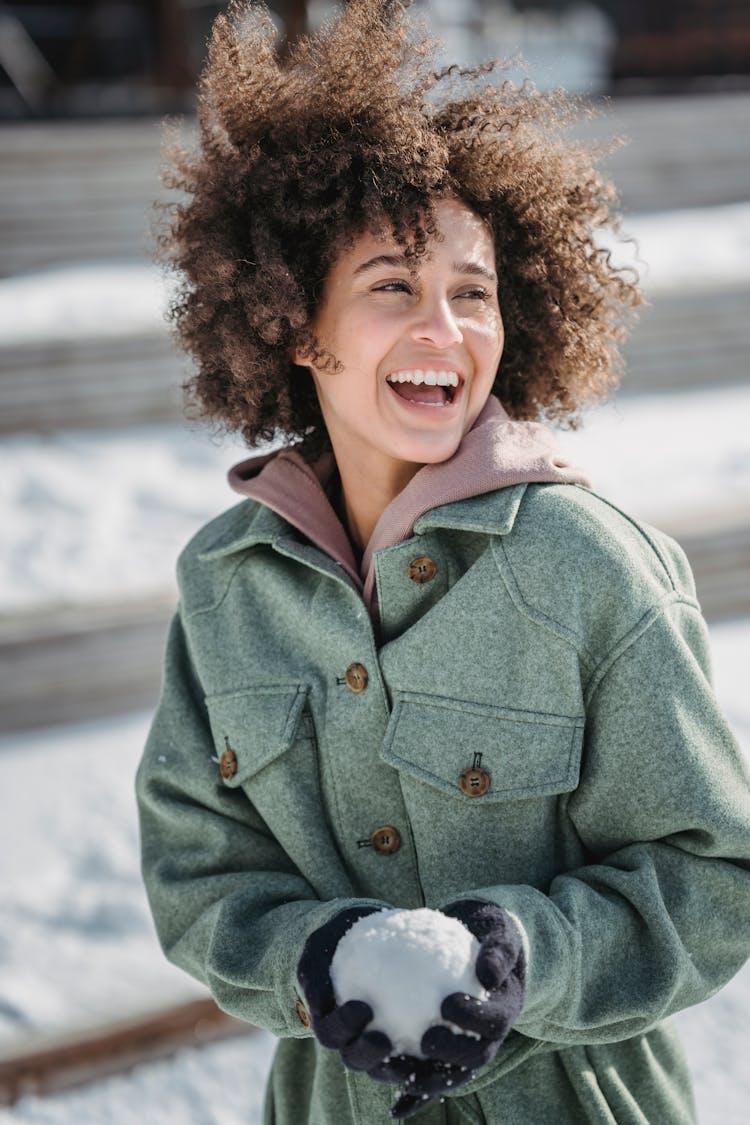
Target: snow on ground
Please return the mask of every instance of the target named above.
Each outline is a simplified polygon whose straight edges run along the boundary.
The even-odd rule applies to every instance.
[[[638,274],[649,296],[664,290],[705,289],[717,286],[747,283],[750,278],[750,203],[741,203],[713,207],[680,209],[664,212],[628,214],[624,217],[622,236],[634,241],[622,242],[605,233],[600,241],[611,248],[615,262],[620,266],[631,266]]]
[[[261,1125],[265,1083],[276,1041],[270,1033],[263,1031],[248,1037],[179,1052],[175,1057],[140,1066],[130,1073],[109,1078],[94,1085],[44,1098],[25,1097],[11,1109],[0,1110],[0,1122],[26,1122],[38,1125],[148,1125]]]
[[[62,1034],[77,1028],[93,1026],[161,1005],[206,994],[159,955],[137,863],[138,841],[132,780],[149,721],[146,714],[78,726],[5,737],[0,742],[0,926],[0,1052],[42,1034]]]
[[[230,491],[224,476],[229,466],[246,455],[245,450],[226,442],[219,446],[207,433],[178,426],[157,426],[77,433],[61,432],[50,435],[15,435],[0,440],[0,519],[5,530],[0,558],[0,607],[7,609],[58,603],[122,599],[171,587],[177,551],[205,521],[240,499]]]
[[[163,960],[154,935],[138,873],[136,815],[131,784],[150,716],[142,714],[48,731],[31,732],[0,738],[0,884],[4,887],[0,909],[0,1057],[33,1042],[35,1038],[98,1025],[107,1019],[202,995],[200,988]],[[178,1121],[196,1125],[260,1125],[260,1091],[270,1060],[273,1039],[265,1035],[181,1053],[175,1059],[139,1067],[132,1075],[99,1082],[95,1087],[42,1099],[28,1098],[0,1116],[0,1121],[51,1123],[75,1121],[82,1125],[160,1125]],[[750,969],[749,965],[716,997],[676,1018],[695,1075],[703,1125],[746,1125],[750,1093],[750,1072],[745,1064],[750,1048]],[[746,681],[750,636],[750,618],[712,626],[717,694],[750,759],[750,704]]]
[[[636,516],[675,534],[707,516],[719,523],[723,512],[736,519],[750,512],[750,438],[747,433],[750,416],[750,383],[743,386],[616,397],[611,403],[588,412],[581,430],[558,433],[558,440],[571,458],[589,472],[595,490]]]
[[[163,313],[174,283],[149,263],[95,262],[53,268],[0,280],[0,347],[136,335],[149,335],[164,331]],[[632,266],[641,277],[650,296],[661,290],[741,284],[750,281],[750,202],[730,205],[627,215],[622,234],[636,242],[622,243],[603,233],[602,243],[611,247],[617,264]]]
[[[55,604],[117,600],[173,589],[174,564],[178,551],[204,522],[239,500],[225,482],[225,469],[248,454],[241,445],[212,441],[207,432],[174,425],[91,432],[12,436],[0,440],[0,524],[4,529],[0,563],[0,608],[9,611]],[[750,385],[661,395],[625,396],[590,414],[582,431],[559,435],[565,450],[589,472],[595,488],[633,513],[666,530],[682,530],[693,513],[750,512],[750,440],[746,429],[750,411]]]
[[[164,313],[168,298],[169,286],[159,269],[147,263],[110,262],[109,261],[58,266],[0,280],[0,346],[38,344],[49,341],[67,341],[157,334],[165,330]]]

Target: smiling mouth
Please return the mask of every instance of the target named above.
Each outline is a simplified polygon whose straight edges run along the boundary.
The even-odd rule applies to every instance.
[[[463,378],[454,370],[415,369],[393,372],[388,375],[386,380],[391,388],[400,398],[413,405],[431,407],[443,407],[451,405],[459,395],[463,384]]]

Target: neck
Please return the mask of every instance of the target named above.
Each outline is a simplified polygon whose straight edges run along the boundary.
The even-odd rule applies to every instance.
[[[379,472],[370,471],[363,465],[350,462],[336,457],[341,483],[341,499],[339,507],[339,515],[347,528],[353,545],[359,552],[363,552],[384,510],[406,486],[422,466],[416,463],[402,462],[392,462],[384,473],[381,466]]]

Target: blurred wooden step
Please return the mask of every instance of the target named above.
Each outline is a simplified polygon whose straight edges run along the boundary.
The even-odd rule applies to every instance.
[[[625,212],[649,211],[706,206],[746,201],[750,182],[750,93],[735,92],[662,97],[656,96],[603,99],[596,103],[604,108],[603,116],[578,128],[581,134],[605,144],[615,135],[622,135],[628,142],[604,162],[604,169],[617,185]]]
[[[750,518],[746,512],[746,522],[732,526],[718,526],[712,529],[687,531],[679,537],[679,541],[686,553],[695,576],[698,597],[705,616],[711,620],[725,619],[750,614]]]
[[[135,121],[115,120],[11,123],[0,127],[3,156],[0,180],[0,273],[7,276],[64,263],[96,259],[143,260],[151,256],[150,234],[153,202],[166,194],[160,183],[161,122],[154,117]]]
[[[680,291],[658,291],[649,297],[650,304],[643,308],[625,348],[626,372],[622,390],[636,392],[677,390],[697,387],[744,383],[750,380],[750,283],[706,289],[694,287]]]
[[[78,721],[154,706],[158,698],[166,633],[176,599],[168,592],[135,602],[62,607],[7,614],[0,622],[0,730],[7,731]]]
[[[166,330],[162,334],[42,343],[30,346],[0,347],[0,434],[24,431],[42,432],[67,428],[104,427],[177,420],[182,417],[182,385],[189,363],[177,354]]]
[[[0,125],[0,146],[4,155],[0,169],[0,277],[66,262],[105,258],[142,259],[148,256],[152,201],[166,196],[159,180],[161,140],[160,120],[154,118],[135,121],[114,120],[11,123]],[[580,134],[605,143],[619,133],[631,142],[611,156],[604,165],[620,188],[625,211],[648,211],[745,201],[750,180],[750,93],[740,92],[665,98],[652,97],[612,100],[604,116],[579,127]]]

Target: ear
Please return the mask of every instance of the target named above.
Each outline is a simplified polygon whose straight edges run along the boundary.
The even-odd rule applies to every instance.
[[[304,343],[298,343],[289,348],[288,355],[290,360],[294,365],[302,367],[309,367],[311,358],[308,339],[306,347]]]

